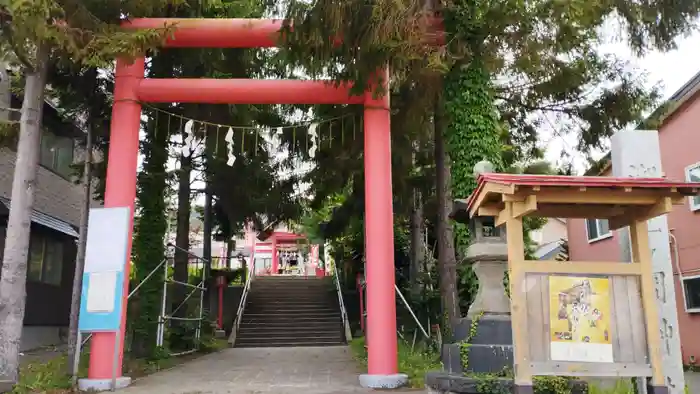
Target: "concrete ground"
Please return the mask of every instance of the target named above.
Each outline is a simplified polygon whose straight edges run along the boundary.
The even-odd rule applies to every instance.
[[[206,393],[227,394],[325,394],[368,393],[374,391],[360,388],[358,377],[360,372],[347,346],[331,347],[271,348],[232,348],[194,360],[178,367],[137,380],[130,387],[119,391],[125,394],[202,394]]]
[[[131,387],[118,392],[126,394],[274,394],[319,394],[378,393],[359,386],[358,376],[361,372],[346,346],[331,347],[273,348],[233,348],[199,358],[169,370],[158,373],[136,380]],[[700,372],[686,372],[686,382],[691,389],[690,393],[700,393]],[[423,390],[400,390],[390,392],[395,394],[406,393],[427,392]]]

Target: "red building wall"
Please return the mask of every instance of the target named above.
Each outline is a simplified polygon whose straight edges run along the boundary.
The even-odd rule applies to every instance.
[[[673,211],[668,216],[670,232],[677,238],[678,260],[674,265],[675,281],[682,349],[685,362],[689,362],[689,358],[693,356],[696,360],[700,360],[700,340],[697,335],[700,331],[700,313],[686,313],[684,304],[683,291],[677,270],[678,265],[684,277],[700,275],[700,211],[692,212],[687,201],[682,205],[675,206]],[[700,136],[697,131],[700,123],[700,101],[697,96],[683,104],[664,125],[659,134],[663,168],[666,176],[670,179],[685,180],[685,168],[700,161]],[[672,257],[674,252],[672,244]]]
[[[676,292],[682,350],[685,363],[689,363],[692,356],[700,363],[700,338],[697,334],[700,330],[700,313],[687,313],[679,274],[677,268],[679,264],[684,277],[700,275],[700,211],[691,212],[687,201],[682,205],[677,205],[668,217],[670,232],[676,237],[678,245],[678,262],[673,261],[674,281]],[[697,95],[685,103],[665,121],[659,132],[663,170],[667,179],[678,180],[685,180],[685,168],[700,161],[700,132],[698,128],[700,121],[700,101]],[[588,243],[586,225],[584,219],[569,219],[567,225],[570,254],[572,260],[589,261],[620,261],[620,250],[617,236],[614,231],[612,237]],[[672,256],[675,248],[672,244]]]

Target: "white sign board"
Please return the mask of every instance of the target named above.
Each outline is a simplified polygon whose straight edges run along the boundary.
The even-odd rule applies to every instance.
[[[114,301],[116,294],[118,273],[113,271],[111,272],[94,272],[89,274],[89,286],[87,292],[86,311],[93,313],[106,313],[113,312],[114,308]]]
[[[649,220],[648,225],[650,246],[652,254],[653,274],[655,285],[655,293],[659,311],[663,356],[663,369],[670,394],[685,394],[685,385],[678,322],[674,278],[673,274],[667,217],[663,215]],[[611,137],[612,149],[611,155],[613,176],[620,177],[663,177],[659,139],[657,131],[644,131],[639,130],[618,132]]]
[[[84,273],[86,274],[108,272],[123,271],[127,260],[127,252],[129,237],[130,213],[129,208],[125,207],[115,208],[94,208],[90,210]]]

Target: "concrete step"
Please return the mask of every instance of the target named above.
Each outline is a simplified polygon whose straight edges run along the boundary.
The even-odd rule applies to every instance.
[[[303,343],[292,341],[288,342],[271,344],[267,342],[255,343],[236,343],[233,347],[240,348],[253,348],[276,347],[316,347],[329,346],[327,347],[336,346],[344,346],[347,344],[344,342],[338,342],[334,341],[324,342],[320,341],[309,343]]]
[[[257,310],[250,311],[246,310],[242,316],[256,319],[268,317],[273,318],[317,318],[321,317],[336,318],[342,317],[339,311],[333,311],[329,312],[325,311],[312,311],[314,310],[300,312],[302,311],[293,312],[289,311],[277,311],[273,313],[256,311]]]
[[[303,308],[308,307],[312,308],[321,307],[331,307],[338,308],[337,301],[336,303],[323,300],[306,302],[303,302],[295,300],[274,300],[268,301],[247,299],[246,303],[246,307],[251,306],[262,306],[266,307],[268,306],[288,308],[289,307],[294,307]]]
[[[329,306],[300,307],[285,307],[270,305],[272,306],[254,305],[247,305],[244,313],[265,314],[282,314],[325,313],[334,314],[339,313],[339,308],[333,308]]]
[[[339,320],[332,319],[334,320],[322,321],[311,321],[303,322],[303,324],[299,324],[291,325],[284,321],[280,322],[271,321],[269,322],[248,322],[244,320],[241,322],[239,330],[263,330],[267,329],[272,330],[294,330],[298,329],[307,330],[320,330],[327,331],[332,330],[339,326],[342,326],[342,322]]]
[[[341,319],[338,317],[333,317],[329,318],[325,317],[316,317],[312,318],[307,318],[293,319],[285,318],[263,319],[249,319],[244,318],[241,324],[275,325],[285,325],[288,327],[308,327],[319,326],[331,323],[340,323]]]
[[[332,331],[322,332],[317,331],[312,332],[292,331],[289,332],[273,331],[256,332],[252,331],[245,331],[237,333],[237,339],[252,339],[256,338],[260,339],[269,338],[299,338],[304,340],[318,338],[320,339],[325,338],[342,339],[344,334],[340,329]]]
[[[327,344],[331,343],[340,344],[344,342],[341,335],[329,335],[321,337],[304,337],[286,336],[272,337],[268,336],[250,337],[237,336],[234,344],[238,347],[245,345],[253,345],[269,347],[282,346],[292,344],[298,344],[308,346],[313,346],[321,344]]]
[[[261,324],[255,325],[241,325],[239,329],[239,334],[246,333],[250,334],[250,333],[254,334],[259,332],[274,333],[302,333],[317,334],[321,335],[325,333],[331,333],[342,330],[342,325],[340,321],[332,323],[317,325],[300,325],[296,326],[268,325]]]

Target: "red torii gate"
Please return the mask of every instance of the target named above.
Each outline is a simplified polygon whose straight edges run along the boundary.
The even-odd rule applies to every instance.
[[[351,96],[349,92],[351,86],[347,84],[337,87],[323,81],[283,80],[218,79],[145,79],[145,57],[141,56],[129,63],[123,59],[117,60],[105,197],[105,207],[130,207],[133,216],[136,194],[136,182],[141,112],[141,102],[157,102],[251,104],[364,104],[365,224],[366,222],[367,298],[368,373],[360,377],[361,384],[370,387],[397,387],[405,382],[406,376],[398,373],[397,357],[393,223],[390,130],[390,108],[388,92],[382,97],[374,98],[372,93],[380,86],[375,85],[362,96]],[[283,22],[278,20],[220,19],[147,19],[130,20],[125,26],[136,29],[176,26],[173,36],[166,40],[166,46],[184,48],[250,48],[275,46]],[[125,298],[120,336],[105,332],[93,334],[88,377],[83,383],[84,387],[103,389],[109,387],[113,373],[114,361],[121,385],[128,384],[128,378],[122,378],[123,341],[126,319],[126,302]],[[388,70],[381,70],[383,83],[388,84]],[[129,278],[129,263],[125,262],[124,278]],[[125,279],[123,295],[128,294],[128,280]],[[113,358],[115,346],[119,351],[118,359]],[[131,244],[129,240],[128,252],[130,256]]]

